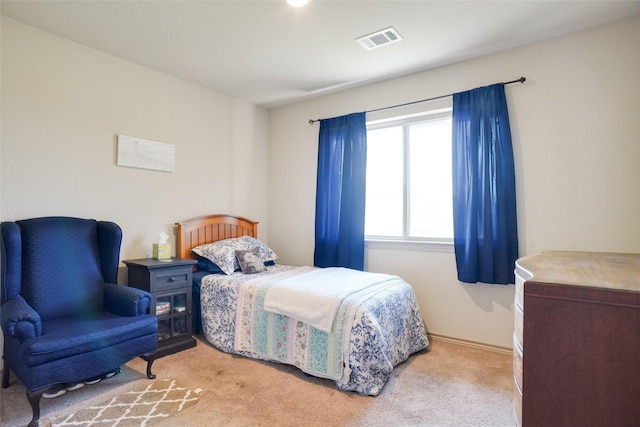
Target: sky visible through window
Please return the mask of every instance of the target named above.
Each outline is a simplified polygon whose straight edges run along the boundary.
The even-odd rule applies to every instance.
[[[369,130],[367,134],[367,185],[365,235],[372,236],[429,239],[453,239],[452,198],[451,116],[427,119],[419,122],[400,124]],[[405,215],[407,219],[407,232],[404,231]]]

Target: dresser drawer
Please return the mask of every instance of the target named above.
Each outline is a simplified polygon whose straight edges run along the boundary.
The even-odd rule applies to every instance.
[[[515,304],[521,306],[519,307],[524,308],[524,285],[525,279],[516,268],[515,275]]]
[[[523,355],[522,350],[516,341],[516,339],[514,335],[513,354],[513,362],[514,378],[517,386],[520,390],[524,390],[523,383]]]
[[[524,318],[524,314],[521,308],[516,304],[514,306],[514,342],[517,343],[521,350],[523,349],[523,334]]]
[[[522,426],[522,404],[523,396],[522,392],[518,387],[517,382],[514,386],[514,414],[517,426],[520,427]]]
[[[186,268],[182,268],[162,269],[150,272],[150,281],[151,291],[153,292],[171,289],[179,288],[187,286],[190,287],[192,283],[189,283],[192,269],[190,267]]]

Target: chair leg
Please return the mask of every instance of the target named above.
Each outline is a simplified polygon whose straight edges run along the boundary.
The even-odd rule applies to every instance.
[[[42,396],[50,387],[46,387],[32,392],[26,391],[27,398],[31,406],[32,410],[32,419],[27,427],[37,427],[39,423],[40,413],[40,408],[39,404]]]
[[[150,357],[147,361],[147,371],[146,369],[147,377],[150,379],[155,379],[156,377],[156,375],[151,372],[152,366],[153,363],[155,359],[151,358]]]
[[[2,384],[2,388],[8,388],[9,386],[9,382],[10,376],[9,378],[10,372],[9,373],[10,370],[8,364],[6,360],[4,360],[3,363],[3,369]]]

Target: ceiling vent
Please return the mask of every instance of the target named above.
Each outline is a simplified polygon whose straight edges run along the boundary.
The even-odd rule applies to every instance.
[[[392,27],[391,27],[360,37],[356,39],[363,47],[369,50],[392,43],[403,40],[402,36]]]

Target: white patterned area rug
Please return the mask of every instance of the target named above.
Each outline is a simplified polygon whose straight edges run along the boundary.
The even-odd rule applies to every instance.
[[[136,389],[122,393],[100,403],[79,410],[71,414],[60,416],[52,422],[51,427],[73,426],[94,427],[137,427],[148,426],[173,415],[197,403],[202,392],[201,389],[189,389],[178,385],[175,380],[167,379],[162,379],[149,383],[143,384]]]

